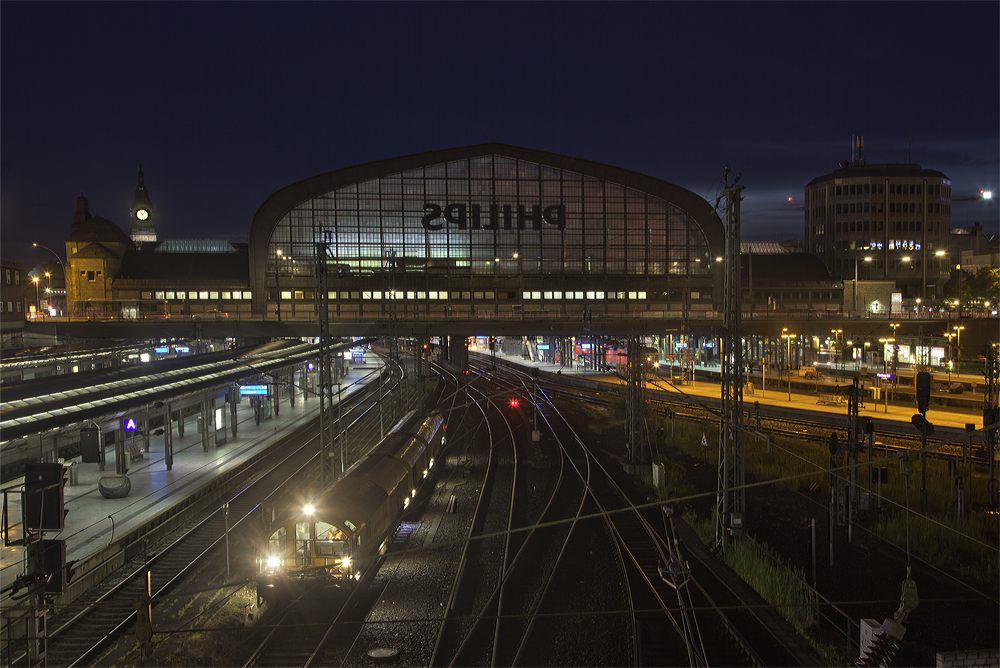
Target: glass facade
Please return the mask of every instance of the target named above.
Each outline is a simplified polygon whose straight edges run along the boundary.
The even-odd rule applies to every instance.
[[[705,234],[690,214],[672,203],[633,188],[562,169],[493,154],[430,165],[348,185],[301,202],[280,219],[269,239],[266,270],[276,276],[313,274],[317,243],[325,244],[330,267],[360,274],[396,270],[449,276],[506,275],[537,276],[568,275],[618,276],[705,277],[711,274],[710,249]]]

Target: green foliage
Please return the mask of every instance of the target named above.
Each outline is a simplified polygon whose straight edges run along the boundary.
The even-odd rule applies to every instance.
[[[944,288],[944,298],[950,300],[961,299],[963,304],[980,304],[984,302],[995,304],[1000,300],[1000,269],[993,267],[982,267],[974,273],[955,268],[951,270],[949,279]],[[961,285],[961,297],[958,296]]]
[[[731,567],[768,602],[776,606],[780,613],[803,635],[818,623],[817,600],[815,595],[806,584],[803,573],[791,567],[771,551],[767,545],[760,545],[749,539],[733,541],[724,554],[725,561]]]

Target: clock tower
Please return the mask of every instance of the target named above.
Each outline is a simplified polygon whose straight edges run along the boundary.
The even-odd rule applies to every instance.
[[[134,243],[138,246],[142,242],[157,242],[157,235],[154,222],[153,208],[149,198],[147,189],[144,184],[144,176],[140,162],[138,174],[138,182],[130,209],[130,218],[131,224],[130,235]]]

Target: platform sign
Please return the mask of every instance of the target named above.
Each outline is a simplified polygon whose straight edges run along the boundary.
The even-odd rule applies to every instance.
[[[183,346],[175,346],[174,348],[174,352],[177,353],[184,354],[189,353],[189,347]]]
[[[877,378],[882,379],[891,379],[893,378],[893,374],[889,373],[876,373]]]
[[[548,344],[537,344],[536,346],[537,350],[548,350],[550,349],[550,345]]]
[[[240,387],[240,396],[256,395],[259,396],[268,394],[268,385],[245,385]]]
[[[133,432],[137,431],[137,421],[133,418],[127,418],[123,420],[123,430],[127,432]]]
[[[155,347],[154,350],[157,354],[167,354],[171,351],[169,347]]]

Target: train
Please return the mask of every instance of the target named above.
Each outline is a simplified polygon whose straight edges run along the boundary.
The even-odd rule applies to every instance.
[[[444,418],[440,415],[422,417],[412,410],[379,442],[347,470],[343,476],[306,501],[290,500],[262,508],[263,522],[258,535],[257,556],[257,604],[279,610],[296,601],[320,600],[325,605],[344,603],[357,585],[370,581],[389,540],[402,519],[403,513],[434,466],[446,444]]]

